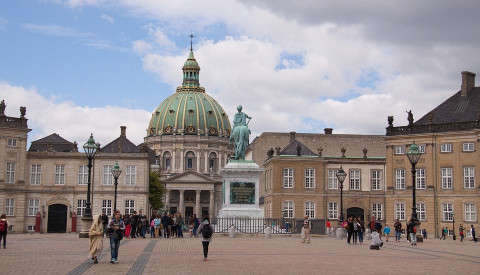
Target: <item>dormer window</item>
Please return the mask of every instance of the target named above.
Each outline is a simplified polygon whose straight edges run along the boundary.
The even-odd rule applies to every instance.
[[[172,115],[176,112],[173,110],[169,110],[169,114]]]
[[[208,111],[209,116],[213,116],[213,111],[211,110]]]
[[[194,110],[193,109],[189,109],[188,112],[189,115],[193,115],[194,114]]]

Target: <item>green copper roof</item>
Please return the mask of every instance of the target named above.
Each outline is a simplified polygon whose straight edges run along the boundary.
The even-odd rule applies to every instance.
[[[149,136],[156,135],[187,134],[204,134],[230,137],[231,126],[227,115],[219,103],[207,94],[205,92],[204,88],[199,86],[199,74],[200,68],[194,57],[193,53],[191,50],[189,56],[183,67],[183,81],[182,86],[178,87],[176,92],[163,101],[157,108],[153,114],[147,131]]]

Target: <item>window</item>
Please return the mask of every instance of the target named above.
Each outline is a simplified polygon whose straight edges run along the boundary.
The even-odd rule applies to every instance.
[[[405,154],[405,147],[403,146],[395,146],[395,155],[400,155]]]
[[[103,185],[113,185],[113,176],[111,172],[111,169],[114,167],[111,165],[104,165],[103,168]]]
[[[476,204],[472,203],[465,203],[464,205],[465,221],[471,222],[475,222],[477,220],[476,217]]]
[[[376,217],[374,218],[380,218],[380,220],[384,220],[383,219],[382,204],[378,203],[373,203],[372,206],[372,215]]]
[[[135,210],[135,201],[133,200],[126,200],[125,203],[125,210],[124,208],[125,214],[129,214],[129,215],[133,214],[133,213]]]
[[[405,204],[403,203],[396,203],[395,206],[395,219],[404,220],[405,220]]]
[[[28,216],[36,216],[37,212],[39,212],[39,199],[30,199],[28,205]]]
[[[474,143],[463,143],[462,146],[463,151],[466,152],[473,152],[474,150]]]
[[[360,170],[350,170],[350,190],[360,190]]]
[[[416,189],[425,189],[426,187],[426,178],[425,169],[421,168],[423,169],[416,169]]]
[[[305,188],[315,188],[315,169],[305,169]]]
[[[452,144],[441,144],[441,152],[444,153],[448,153],[452,152]]]
[[[54,184],[57,185],[64,185],[65,183],[65,165],[55,165],[55,175]]]
[[[417,218],[421,221],[425,221],[426,219],[426,208],[425,203],[418,203],[416,204]]]
[[[209,169],[216,170],[216,162],[217,156],[215,152],[211,152],[209,155]]]
[[[405,170],[403,169],[397,169],[396,172],[396,189],[405,189]]]
[[[15,183],[15,167],[16,163],[12,162],[7,162],[6,173],[6,183]]]
[[[286,188],[293,188],[293,168],[284,168],[283,171],[283,187]]]
[[[112,201],[110,200],[103,200],[102,203],[102,212],[105,212],[107,216],[111,216],[112,214]]]
[[[187,167],[188,169],[192,169],[193,167],[193,159],[192,158],[188,158],[187,161]]]
[[[167,170],[170,169],[170,158],[166,158],[168,159],[165,159],[165,167]]]
[[[209,159],[209,169],[214,169],[215,165],[215,159]]]
[[[17,139],[8,139],[7,142],[7,146],[12,147],[17,147]]]
[[[83,216],[85,214],[86,204],[86,202],[88,201],[80,199],[82,200],[77,200],[77,209],[76,211],[78,216]]]
[[[442,203],[443,215],[443,221],[453,221],[453,204],[451,203],[444,203],[443,205]]]
[[[35,231],[35,226],[33,225],[28,225],[27,227],[27,231]]]
[[[336,202],[329,202],[328,207],[328,218],[331,219],[338,219],[338,203]]]
[[[125,184],[128,185],[135,185],[136,183],[136,166],[127,165],[126,167]]]
[[[5,208],[5,212],[6,216],[14,216],[14,210],[15,202],[14,198],[7,198],[6,201]]]
[[[87,185],[88,183],[88,167],[85,165],[81,165],[79,166],[78,179],[78,184],[81,185]]]
[[[452,168],[442,168],[442,188],[445,189],[452,189]]]
[[[420,153],[425,154],[426,150],[426,146],[424,145],[418,145],[419,151]]]
[[[30,184],[34,185],[38,185],[41,184],[41,165],[31,165],[31,171],[30,180]]]
[[[338,189],[338,179],[336,175],[338,171],[337,169],[328,169],[328,189]]]
[[[464,188],[475,188],[475,168],[473,167],[464,167]]]
[[[306,202],[305,205],[305,215],[307,215],[310,219],[314,219],[315,217],[315,202]]]
[[[380,170],[372,170],[371,178],[372,186],[372,190],[381,190],[382,188],[382,171]]]
[[[286,218],[294,218],[293,211],[293,202],[291,201],[284,201],[283,206],[283,217]]]

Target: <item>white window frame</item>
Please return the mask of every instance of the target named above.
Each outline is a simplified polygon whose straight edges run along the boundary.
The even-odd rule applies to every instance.
[[[79,165],[78,168],[78,185],[88,185],[88,166],[86,165]]]
[[[452,145],[451,143],[447,143],[445,144],[441,144],[441,148],[440,152],[443,153],[451,153],[452,151]]]
[[[315,169],[311,168],[306,168],[305,171],[305,188],[315,188]]]
[[[135,200],[131,199],[126,199],[124,203],[124,214],[128,214],[131,215],[135,210]]]
[[[422,202],[418,202],[420,203],[416,203],[416,207],[417,215],[418,220],[422,221],[426,221],[426,204]]]
[[[477,220],[476,208],[476,204],[474,203],[464,203],[464,217],[465,221],[470,222],[476,222]]]
[[[464,179],[464,188],[469,189],[475,188],[475,167],[470,166],[468,167],[464,167],[463,171]]]
[[[134,165],[126,165],[125,181],[125,185],[130,186],[136,185],[136,175],[137,167]]]
[[[6,198],[5,205],[5,212],[6,216],[13,216],[16,214],[14,213],[15,207],[15,199],[13,198]]]
[[[420,169],[416,169],[416,189],[426,189],[426,169],[424,168],[418,168]]]
[[[7,162],[6,165],[6,177],[5,182],[8,183],[15,183],[15,177],[16,163],[14,162]]]
[[[113,167],[113,165],[105,165],[104,164],[103,169],[102,185],[113,185],[113,176],[111,172],[111,170]]]
[[[426,145],[418,145],[419,152],[423,154],[427,153],[426,152]]]
[[[405,189],[405,169],[396,169],[395,172],[396,178],[395,176],[396,185],[396,189]]]
[[[86,206],[86,204],[87,200],[85,199],[78,199],[77,202],[77,206],[76,210],[77,216],[83,216],[85,212]]]
[[[395,219],[398,219],[404,221],[405,219],[405,203],[401,202],[399,203],[395,203]]]
[[[338,179],[336,175],[338,171],[338,169],[328,169],[327,173],[328,175],[328,189],[338,189],[339,185]]]
[[[10,137],[7,141],[7,146],[10,147],[17,147],[18,141],[17,143],[17,139],[11,138]]]
[[[30,184],[33,185],[40,185],[41,183],[41,176],[42,166],[39,164],[33,164],[31,165],[30,174]]]
[[[441,175],[442,189],[452,189],[453,187],[453,168],[449,167],[444,167],[446,168],[441,168]]]
[[[294,182],[294,169],[292,168],[284,168],[283,171],[283,188],[293,188]]]
[[[36,216],[36,215],[39,211],[39,203],[40,205],[39,199],[29,199],[28,204],[28,216]]]
[[[372,190],[382,190],[382,184],[383,186],[382,177],[382,170],[371,170],[371,179],[372,187],[371,185]]]
[[[112,216],[112,200],[108,199],[104,199],[103,201],[102,199],[102,212],[105,212],[107,216]]]
[[[464,142],[466,143],[462,143],[462,151],[465,152],[473,152],[475,149],[475,144],[472,142]]]
[[[339,218],[338,213],[338,203],[336,202],[329,202],[328,205],[328,219],[337,219]]]
[[[311,219],[315,219],[315,202],[311,201],[307,201],[306,203],[305,201],[305,215],[306,215]]]
[[[349,181],[350,185],[349,186],[349,190],[361,190],[361,171],[357,169],[353,169],[349,171]]]
[[[453,203],[442,203],[442,221],[453,221],[453,215],[454,211],[453,207]]]
[[[63,164],[59,164],[55,165],[55,171],[54,184],[57,185],[65,185],[65,165]]]
[[[285,218],[294,218],[294,205],[293,201],[289,200],[287,200],[283,202],[282,216]]]
[[[380,220],[383,220],[383,205],[380,203],[373,203],[372,206],[372,215],[376,217],[374,218],[380,218]]]
[[[27,227],[27,231],[35,231],[35,225],[28,225]]]
[[[401,155],[405,154],[405,146],[395,146],[395,155]]]

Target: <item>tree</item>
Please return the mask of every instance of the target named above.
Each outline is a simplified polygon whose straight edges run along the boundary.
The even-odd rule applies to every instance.
[[[163,195],[164,195],[166,191],[164,185],[161,183],[160,178],[160,174],[159,172],[152,171],[150,172],[149,187],[149,201],[153,209],[157,210],[163,207],[164,206],[163,201]]]

